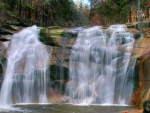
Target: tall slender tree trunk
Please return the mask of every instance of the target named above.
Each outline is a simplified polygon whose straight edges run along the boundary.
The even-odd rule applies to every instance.
[[[35,2],[35,10],[36,8],[35,15],[35,20],[39,19],[38,18],[38,4],[37,0]]]
[[[25,8],[24,4],[25,4],[24,0],[22,0],[22,7],[23,11],[22,9],[23,17],[24,20],[25,18]]]
[[[18,1],[20,2],[19,9],[19,15],[20,19],[22,16],[21,17],[22,13],[22,2],[21,1],[23,0]]]
[[[138,29],[140,29],[140,17],[141,19],[140,10],[140,0],[138,0]]]
[[[28,18],[31,19],[31,10],[32,9],[28,8]],[[32,0],[29,0],[29,4],[31,5],[32,4]]]
[[[147,11],[147,18],[149,18],[149,9],[148,7],[146,13]]]
[[[132,22],[132,15],[131,6],[129,9],[129,22]]]

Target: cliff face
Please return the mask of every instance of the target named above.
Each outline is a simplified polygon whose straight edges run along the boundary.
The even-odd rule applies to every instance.
[[[41,29],[40,35],[40,39],[43,44],[47,45],[47,47],[48,51],[52,53],[50,64],[50,69],[51,73],[50,77],[52,84],[50,90],[54,90],[54,94],[49,93],[51,94],[49,95],[54,96],[56,93],[61,94],[61,98],[65,90],[65,86],[68,85],[67,83],[69,76],[69,62],[71,51],[71,49],[77,37],[77,33],[82,29],[78,29],[74,30],[76,31],[70,30],[70,32],[65,32],[69,30],[56,26],[52,27],[44,28],[38,28]],[[138,58],[137,63],[135,71],[135,84],[133,99],[132,97],[131,103],[135,104],[136,105],[142,105],[142,104],[146,99],[150,98],[150,72],[149,68],[150,64],[149,54],[150,36],[150,30],[148,29],[145,30],[146,36],[143,38],[138,38],[141,37],[141,32],[137,29],[133,27],[128,29],[133,33],[134,33],[136,39],[134,47],[131,51],[133,54],[132,58]],[[1,25],[0,28],[0,50],[1,63],[2,67],[0,71],[1,75],[1,82],[3,78],[3,73],[5,69],[5,64],[7,57],[6,51],[9,46],[10,41],[13,34],[19,31],[25,27],[20,26],[8,25]],[[54,103],[57,103],[62,102],[57,100],[57,102],[53,99]],[[63,101],[67,101],[67,97],[65,100],[63,96]],[[120,51],[122,51],[122,48],[120,48]]]
[[[150,59],[149,55],[150,51],[149,46],[150,48],[150,32],[149,28],[145,30],[146,36],[143,38],[137,39],[135,43],[135,45],[133,49],[133,53],[135,53],[135,56],[134,54],[133,58],[137,58],[137,63],[135,71],[135,91],[133,95],[132,102],[135,105],[142,107],[142,106],[144,102],[145,101],[150,98],[150,68],[149,70],[150,64]]]

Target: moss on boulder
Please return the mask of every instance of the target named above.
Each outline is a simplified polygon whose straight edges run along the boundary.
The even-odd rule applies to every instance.
[[[40,33],[40,41],[47,45],[55,46],[58,45],[58,42],[61,37],[61,36],[63,33],[63,28],[62,28],[58,26],[52,26],[45,28],[41,28]]]

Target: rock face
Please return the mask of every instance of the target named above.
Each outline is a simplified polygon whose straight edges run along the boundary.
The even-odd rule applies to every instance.
[[[150,59],[149,54],[150,48],[149,50],[150,44],[149,29],[147,29],[146,32],[146,36],[144,38],[140,38],[136,40],[135,45],[133,49],[134,56],[133,57],[133,58],[137,58],[137,63],[135,73],[136,73],[135,82],[135,92],[133,96],[132,102],[133,104],[141,107],[144,102],[144,107],[145,105],[144,101],[150,98],[150,69],[149,71],[150,63]],[[143,113],[147,113],[146,111]],[[147,104],[147,101],[146,102]]]
[[[47,45],[56,46],[60,45],[59,44],[59,39],[60,39],[63,32],[63,29],[61,27],[57,26],[52,26],[54,27],[41,28],[40,35],[40,41]]]
[[[10,41],[11,37],[12,37],[13,33],[15,33],[20,30],[21,27],[13,26],[14,25],[1,24],[0,22],[0,87],[4,77],[3,76],[4,70],[5,72],[5,68],[7,56],[6,50],[7,51]]]
[[[135,28],[130,27],[129,29],[131,33],[132,31],[136,39],[134,47],[130,52],[134,53],[133,54],[132,58],[137,58],[137,63],[135,73],[135,82],[133,99],[131,100],[131,104],[132,104],[139,106],[143,106],[141,105],[145,102],[144,101],[150,98],[150,76],[149,66],[150,68],[150,60],[147,56],[150,50],[149,49],[150,45],[149,47],[150,42],[149,29],[145,29],[144,33],[142,30],[142,32]],[[50,79],[53,79],[53,86],[58,86],[58,87],[63,89],[61,91],[65,90],[62,88],[65,88],[64,85],[67,85],[70,83],[66,84],[67,79],[68,75],[69,61],[70,56],[71,48],[75,41],[77,36],[77,33],[75,32],[65,32],[67,33],[62,33],[58,39],[57,37],[57,41],[52,39],[54,45],[50,45],[54,47],[53,48],[52,58],[50,64],[52,66],[51,69],[52,73],[53,73],[51,77],[53,77]],[[59,81],[60,76],[57,76],[62,72],[63,69],[65,74]],[[121,51],[124,49],[120,48],[120,52]],[[64,77],[66,79],[61,79]]]
[[[51,47],[52,49],[52,57],[50,63],[50,68],[51,74],[50,78],[52,82],[52,89],[49,90],[56,90],[53,92],[60,93],[61,97],[60,97],[59,102],[59,104],[62,97],[63,99],[61,100],[65,101],[68,100],[63,98],[62,93],[63,95],[65,89],[65,85],[68,85],[69,85],[69,81],[68,84],[67,84],[69,73],[69,61],[70,57],[71,49],[76,39],[77,35],[77,33],[81,30],[85,29],[85,27],[72,29],[70,30],[62,28],[58,26],[52,26],[54,27],[41,28],[40,37],[41,42],[43,42],[43,44],[47,45],[47,48]],[[131,51],[133,54],[133,58],[138,58],[138,62],[144,61],[138,65],[136,70],[140,70],[135,73],[137,73],[135,83],[135,91],[134,96],[131,103],[135,104],[136,105],[142,105],[143,102],[149,98],[150,98],[150,84],[149,80],[150,76],[150,72],[148,67],[150,66],[150,61],[149,57],[144,57],[149,53],[150,35],[150,30],[145,28],[146,34],[145,38],[139,38],[144,36],[144,33],[135,28],[135,25],[131,26],[130,25],[129,31],[133,33],[134,34],[136,39],[135,46]],[[4,59],[0,61],[5,62],[6,62],[7,54],[6,56],[6,51],[9,45],[10,41],[12,35],[22,29],[24,27],[12,25],[4,25],[0,24],[0,58]],[[0,75],[1,74],[5,67],[3,65],[1,71]],[[51,100],[52,102],[57,103],[56,100]],[[123,52],[123,48],[119,48],[121,52],[122,50]],[[145,58],[148,60],[143,60]],[[55,97],[58,98],[58,97],[59,96]]]

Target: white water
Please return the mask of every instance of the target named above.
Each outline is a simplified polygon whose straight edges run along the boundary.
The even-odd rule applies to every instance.
[[[131,55],[130,50],[132,49],[134,41],[133,34],[129,32],[126,31],[127,27],[123,25],[113,25],[105,31],[100,27],[98,26],[92,27],[79,32],[78,37],[73,47],[72,46],[72,51],[70,59],[70,83],[72,83],[73,84],[69,86],[66,91],[71,98],[71,103],[80,104],[82,105],[87,104],[117,104],[121,105],[128,104],[132,95],[133,89],[133,72],[134,68],[135,60],[130,61],[130,57]]]
[[[48,74],[49,55],[46,48],[38,39],[39,30],[36,26],[32,26],[25,29],[24,29],[18,33],[13,35],[10,45],[10,46],[7,52],[7,65],[3,83],[2,85],[0,97],[0,103],[1,105],[5,105],[17,103],[46,103],[48,102],[46,92],[47,88],[48,76],[49,72]]]

